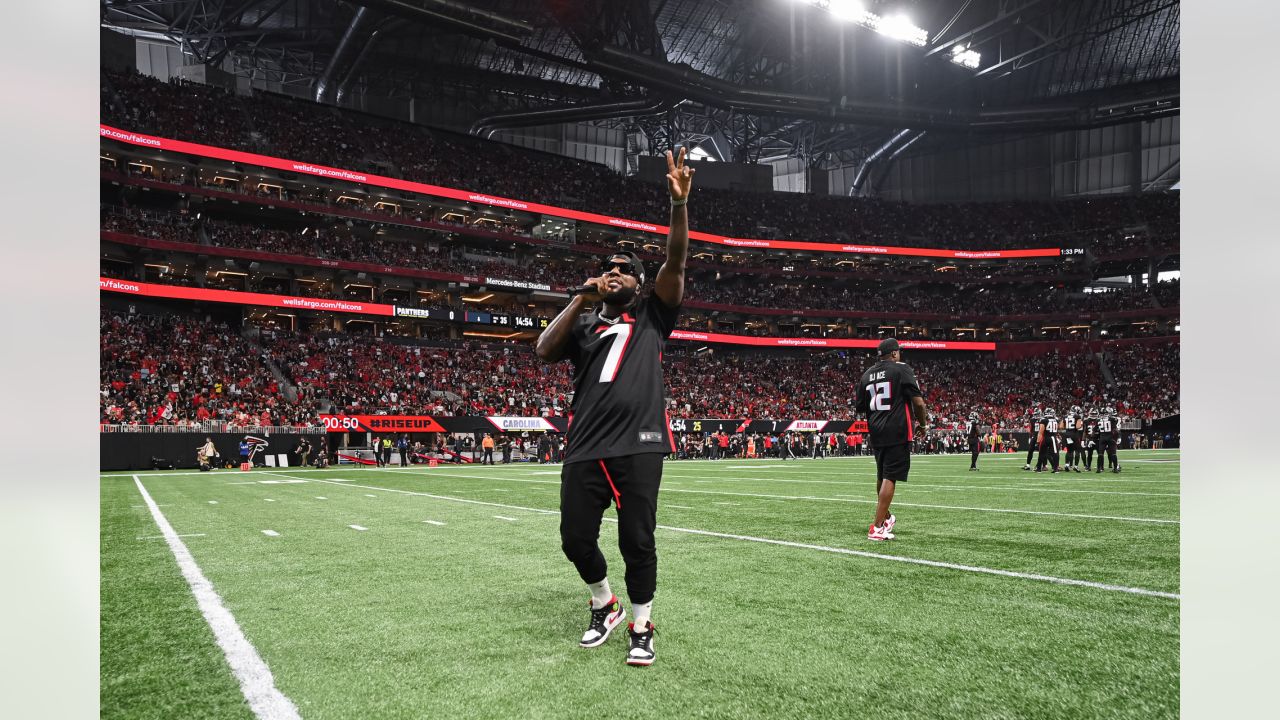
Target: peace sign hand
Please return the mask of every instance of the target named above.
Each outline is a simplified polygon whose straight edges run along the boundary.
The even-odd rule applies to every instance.
[[[674,158],[670,150],[665,152],[668,168],[667,180],[670,194],[673,201],[685,200],[689,195],[691,188],[692,177],[695,171],[694,169],[685,165],[685,160],[688,148],[680,147],[678,158]]]

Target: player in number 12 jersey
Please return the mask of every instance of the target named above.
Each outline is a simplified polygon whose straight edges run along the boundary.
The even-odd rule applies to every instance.
[[[600,647],[626,615],[608,584],[606,561],[597,543],[603,514],[611,503],[617,505],[619,546],[625,565],[625,581],[635,620],[629,625],[628,665],[648,665],[654,663],[654,626],[649,622],[657,581],[656,510],[664,456],[676,450],[665,412],[661,356],[666,340],[676,325],[682,300],[689,239],[687,205],[694,170],[685,165],[686,149],[681,148],[678,159],[666,152],[671,209],[666,261],[658,271],[651,295],[639,296],[646,276],[640,257],[628,252],[613,253],[604,260],[601,275],[587,281],[592,290],[576,295],[537,339],[537,357],[551,363],[567,357],[574,363],[574,394],[562,473],[560,533],[562,549],[591,591],[589,626],[579,642],[582,647]],[[584,314],[588,301],[597,304],[596,311]]]
[[[896,519],[889,510],[897,482],[906,481],[909,472],[911,443],[917,434],[922,435],[927,426],[927,413],[921,390],[911,368],[901,361],[900,345],[896,339],[887,338],[878,345],[879,361],[862,374],[857,390],[856,410],[868,418],[870,441],[876,461],[877,475],[877,504],[875,518],[868,532],[868,539],[875,541],[894,539],[893,529]]]

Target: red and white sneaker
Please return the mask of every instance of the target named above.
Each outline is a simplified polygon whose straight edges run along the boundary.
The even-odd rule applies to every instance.
[[[633,623],[628,624],[629,647],[626,664],[634,666],[647,666],[653,664],[655,658],[654,645],[654,636],[656,632],[654,626],[651,621],[644,632],[636,632]]]
[[[896,516],[890,513],[884,524],[885,531],[891,534],[896,524]]]
[[[625,616],[625,612],[617,598],[613,596],[610,601],[600,608],[593,608],[589,600],[589,606],[591,617],[589,625],[580,642],[580,646],[584,648],[592,648],[603,644],[608,638],[613,630],[621,623]]]
[[[868,539],[874,541],[881,541],[894,539],[895,535],[888,531],[887,522],[885,526],[878,528],[873,525],[869,526]]]

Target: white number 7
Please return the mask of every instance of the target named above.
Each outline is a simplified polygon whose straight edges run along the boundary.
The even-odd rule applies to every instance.
[[[866,385],[867,393],[872,396],[870,403],[870,409],[876,411],[887,411],[891,409],[890,399],[891,397],[891,384],[887,381],[871,384]]]
[[[601,333],[602,336],[614,336],[603,366],[599,382],[611,382],[615,379],[617,371],[628,343],[632,328],[632,324],[622,323],[617,323]]]

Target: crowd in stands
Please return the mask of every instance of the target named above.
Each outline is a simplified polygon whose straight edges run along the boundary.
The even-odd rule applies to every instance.
[[[336,410],[349,413],[380,412],[409,415],[508,415],[531,416],[559,414],[568,407],[567,397],[571,389],[568,364],[541,365],[526,345],[487,346],[468,343],[453,348],[409,345],[347,335],[314,336],[279,333],[266,344],[274,360],[296,384],[318,397],[327,398]]]
[[[362,236],[340,226],[334,229],[306,229],[306,233],[206,218],[197,222],[186,215],[103,205],[102,229],[175,241],[376,264],[395,267],[426,269],[446,273],[550,284],[554,287],[576,286],[595,271],[595,257],[561,255],[554,259],[536,260],[513,253],[482,255],[458,245],[420,240],[397,239],[369,233]],[[742,274],[717,282],[709,272],[692,271],[687,278],[687,299],[696,307],[699,302],[754,308],[960,314],[991,316],[1127,310],[1154,307],[1151,295],[1141,288],[1076,294],[1041,283],[1013,284],[902,283],[793,281],[764,283]],[[1163,306],[1177,305],[1177,281],[1156,286]],[[351,298],[348,292],[312,287],[305,292],[312,297]]]
[[[335,108],[259,93],[244,97],[206,86],[182,82],[163,82],[140,75],[103,71],[111,92],[102,94],[102,121],[136,131],[359,170],[390,168],[408,179],[638,220],[664,222],[668,212],[664,189],[613,172],[604,166],[389,121],[376,121],[377,133],[358,132],[354,120]],[[921,205],[881,200],[787,193],[730,191],[699,188],[692,223],[699,230],[737,237],[983,249],[1019,247],[1086,247],[1102,253],[1154,243],[1177,245],[1176,196],[1095,198],[1057,202],[1018,202]]]
[[[1158,282],[1152,289],[1154,295],[1156,299],[1162,307],[1173,307],[1179,305],[1180,297],[1180,279],[1174,279]]]
[[[196,424],[220,421],[243,425],[316,425],[321,412],[423,415],[562,415],[568,413],[572,391],[570,363],[541,364],[526,344],[488,344],[452,341],[410,341],[356,334],[310,334],[264,329],[256,346],[226,325],[178,316],[159,317],[103,311],[101,318],[101,422],[113,424]],[[1150,419],[1178,413],[1178,343],[1147,346],[1115,346],[1105,356],[1114,381],[1108,385],[1098,362],[1091,354],[1047,354],[1005,363],[990,356],[909,352],[907,360],[915,369],[937,427],[950,427],[974,411],[1004,428],[1020,429],[1031,408],[1115,405],[1122,415]],[[858,376],[872,361],[867,351],[818,353],[723,351],[695,354],[690,347],[675,345],[667,352],[664,364],[671,417],[849,418]],[[297,402],[289,402],[272,375],[271,364],[295,386]]]
[[[1129,410],[1129,414],[1135,414],[1145,418],[1159,418],[1178,413],[1180,393],[1180,347],[1177,343],[1117,346],[1106,352],[1105,359],[1115,381],[1108,389],[1108,395],[1114,400],[1117,407]]]
[[[770,284],[736,282],[721,284],[693,283],[687,293],[690,300],[721,304],[769,308],[816,309],[858,311],[983,315],[988,316],[1128,310],[1152,307],[1151,299],[1144,289],[1119,289],[1095,293],[1069,293],[1043,285],[1020,286],[1014,285],[971,286],[950,284],[887,285],[883,283],[864,283],[841,286],[813,283]]]
[[[274,378],[260,352],[235,329],[215,322],[178,316],[153,316],[103,311],[100,316],[100,422],[106,424],[135,425],[201,425],[223,421],[240,426],[285,425],[311,426],[317,423],[314,403],[289,403]]]

